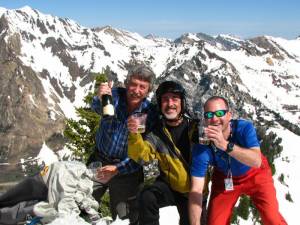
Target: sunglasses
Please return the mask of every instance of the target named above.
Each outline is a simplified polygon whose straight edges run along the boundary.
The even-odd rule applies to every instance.
[[[216,110],[218,111],[211,112],[209,111],[204,113],[204,118],[207,119],[212,119],[214,116],[215,114],[215,116],[220,118],[221,117],[225,116],[228,111],[229,110]]]

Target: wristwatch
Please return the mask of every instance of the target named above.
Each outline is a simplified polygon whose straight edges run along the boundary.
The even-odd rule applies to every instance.
[[[228,153],[232,152],[234,148],[234,143],[233,142],[229,142],[227,145],[226,151],[224,152]]]

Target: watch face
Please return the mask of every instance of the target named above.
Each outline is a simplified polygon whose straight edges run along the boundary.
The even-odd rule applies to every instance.
[[[234,147],[234,143],[230,142],[229,142],[227,146],[226,152],[231,152],[232,151]]]

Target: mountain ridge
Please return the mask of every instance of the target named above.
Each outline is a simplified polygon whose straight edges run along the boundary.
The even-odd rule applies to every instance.
[[[187,33],[173,41],[151,35],[145,38],[137,34],[107,26],[100,28],[88,28],[80,26],[77,22],[67,19],[45,15],[38,11],[27,6],[16,10],[1,10],[2,14],[0,20],[0,35],[2,43],[1,58],[2,66],[7,62],[15,62],[20,68],[29,67],[35,75],[40,86],[39,93],[44,93],[37,100],[46,103],[47,115],[50,119],[76,118],[74,107],[82,105],[82,99],[86,92],[92,88],[92,78],[88,73],[93,72],[98,72],[109,66],[116,82],[122,82],[126,75],[127,64],[132,60],[142,61],[150,65],[156,74],[159,82],[164,79],[178,79],[189,91],[189,102],[193,111],[200,110],[200,102],[204,102],[204,96],[201,100],[192,98],[196,92],[199,96],[219,93],[234,97],[234,92],[238,91],[242,96],[236,96],[240,105],[238,109],[242,110],[243,106],[240,100],[247,96],[248,102],[252,98],[258,99],[264,107],[268,108],[275,112],[279,111],[284,118],[299,126],[300,122],[299,106],[292,102],[299,102],[299,96],[297,92],[300,86],[298,69],[300,68],[300,41],[296,39],[292,41],[268,36],[264,36],[243,40],[231,35],[219,35],[214,37],[203,33]],[[253,79],[262,79],[273,88],[270,88],[263,83],[254,83]],[[209,80],[206,93],[201,85]],[[32,103],[39,94],[34,94],[31,98]],[[9,113],[10,117],[14,117],[14,113]],[[273,86],[279,89],[274,92]],[[3,121],[9,121],[9,116]],[[293,46],[298,46],[294,51]],[[230,85],[235,91],[230,90]],[[291,100],[287,101],[287,95]],[[2,85],[8,84],[3,81]],[[276,92],[281,92],[278,96]]]

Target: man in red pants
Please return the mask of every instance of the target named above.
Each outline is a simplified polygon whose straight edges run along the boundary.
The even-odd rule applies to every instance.
[[[191,191],[189,195],[189,210],[191,225],[199,225],[200,218],[202,207],[202,194],[205,175],[210,164],[214,169],[212,180],[211,196],[208,208],[208,225],[226,225],[230,224],[230,219],[233,208],[239,197],[243,194],[249,195],[260,214],[263,224],[268,225],[282,225],[287,224],[285,220],[280,213],[271,171],[268,162],[261,152],[255,129],[250,121],[242,120],[233,120],[227,100],[222,97],[214,96],[207,100],[204,106],[204,118],[207,126],[204,130],[205,135],[210,141],[210,145],[198,144],[193,147],[191,173],[192,177],[191,182]]]

